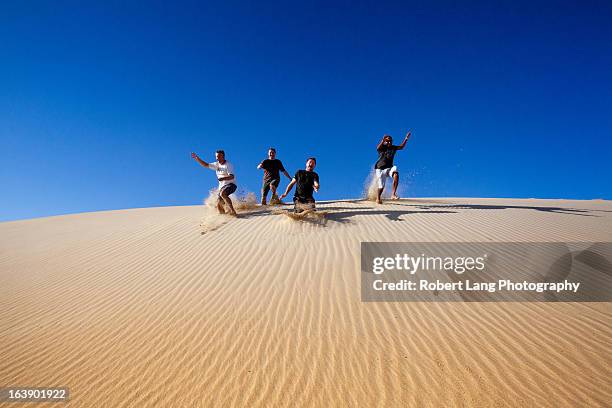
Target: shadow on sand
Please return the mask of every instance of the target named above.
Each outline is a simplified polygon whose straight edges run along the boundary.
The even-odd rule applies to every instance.
[[[601,210],[589,210],[573,208],[534,206],[502,205],[469,204],[453,203],[446,204],[442,201],[431,201],[419,199],[405,199],[398,201],[385,201],[384,205],[391,205],[395,207],[405,207],[405,210],[395,209],[391,210],[377,207],[372,201],[363,200],[341,200],[324,203],[319,207],[320,211],[325,212],[325,219],[341,223],[349,223],[353,217],[360,216],[383,215],[391,221],[403,221],[402,216],[418,214],[452,214],[457,213],[461,210],[503,210],[512,209],[529,210],[570,215],[587,216],[598,216],[591,213]],[[261,209],[251,212],[241,213],[239,218],[247,218],[274,215],[278,215],[280,210],[290,211],[291,207],[286,205],[272,208]],[[329,206],[326,204],[348,204],[367,205],[363,207]]]
[[[432,209],[455,209],[459,210],[463,209],[486,210],[498,210],[513,209],[530,210],[555,213],[572,215],[587,216],[597,216],[591,213],[599,210],[588,210],[572,208],[553,207],[533,206],[500,205],[467,204],[446,204],[436,205],[410,204],[406,204],[403,202],[396,202],[394,203],[387,203],[392,205],[409,207],[423,209],[427,210]]]
[[[350,208],[351,211],[340,211],[328,213],[326,217],[329,220],[344,223],[351,222],[350,218],[356,216],[360,216],[383,215],[391,221],[404,221],[400,217],[404,215],[417,214],[447,214],[456,213],[456,211],[434,210],[415,211],[387,210],[371,210],[361,211]]]
[[[321,206],[318,211],[324,214],[324,220],[342,223],[349,223],[354,216],[362,216],[383,215],[391,221],[403,221],[400,217],[404,215],[417,214],[447,214],[456,213],[456,211],[442,210],[396,210],[374,209],[371,207],[363,208],[336,206]],[[281,209],[277,208],[260,210],[252,212],[240,213],[239,218],[244,219],[265,216],[283,215],[283,211],[291,212],[291,207],[285,207]],[[298,221],[310,222],[320,225],[324,225],[318,220],[310,219],[308,216],[303,219],[295,219]]]

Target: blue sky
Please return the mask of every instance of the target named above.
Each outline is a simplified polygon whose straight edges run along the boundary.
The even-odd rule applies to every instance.
[[[192,150],[211,161],[217,148],[223,148],[237,169],[240,188],[259,192],[262,173],[255,168],[272,144],[291,173],[304,165],[305,158],[316,155],[322,184],[318,199],[358,197],[376,157],[375,146],[385,132],[400,140],[409,128],[414,136],[396,157],[408,196],[533,197],[546,198],[611,199],[612,67],[612,7],[610,2],[464,2],[283,2],[262,4],[258,2],[152,2],[145,8],[140,3],[100,2],[85,6],[80,2],[1,2],[0,12],[0,221],[85,211],[139,207],[199,204],[216,182],[214,173],[201,168],[188,156]]]

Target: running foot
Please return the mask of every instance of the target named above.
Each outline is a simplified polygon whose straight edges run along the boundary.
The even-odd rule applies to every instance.
[[[376,202],[378,204],[382,204],[382,200],[381,199],[377,199]]]
[[[392,195],[391,199],[395,200],[399,200],[401,198],[397,195],[395,194],[393,195]]]

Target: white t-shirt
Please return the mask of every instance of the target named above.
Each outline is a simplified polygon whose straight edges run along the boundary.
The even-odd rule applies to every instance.
[[[237,184],[233,166],[230,162],[226,160],[223,164],[216,162],[209,163],[208,168],[215,171],[218,179],[222,177],[226,177],[230,175],[234,175],[234,178],[230,180],[219,180],[219,190],[226,185],[231,184]]]

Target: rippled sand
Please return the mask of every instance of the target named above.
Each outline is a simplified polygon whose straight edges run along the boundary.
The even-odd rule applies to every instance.
[[[69,386],[72,400],[63,406],[93,407],[194,406],[542,406],[547,407],[612,406],[612,306],[608,303],[368,303],[360,302],[360,241],[612,241],[612,202],[606,201],[459,199],[408,199],[379,206],[367,201],[337,201],[320,204],[326,218],[294,220],[271,209],[250,209],[237,218],[213,215],[204,206],[153,208],[91,213],[0,223],[0,386]]]

